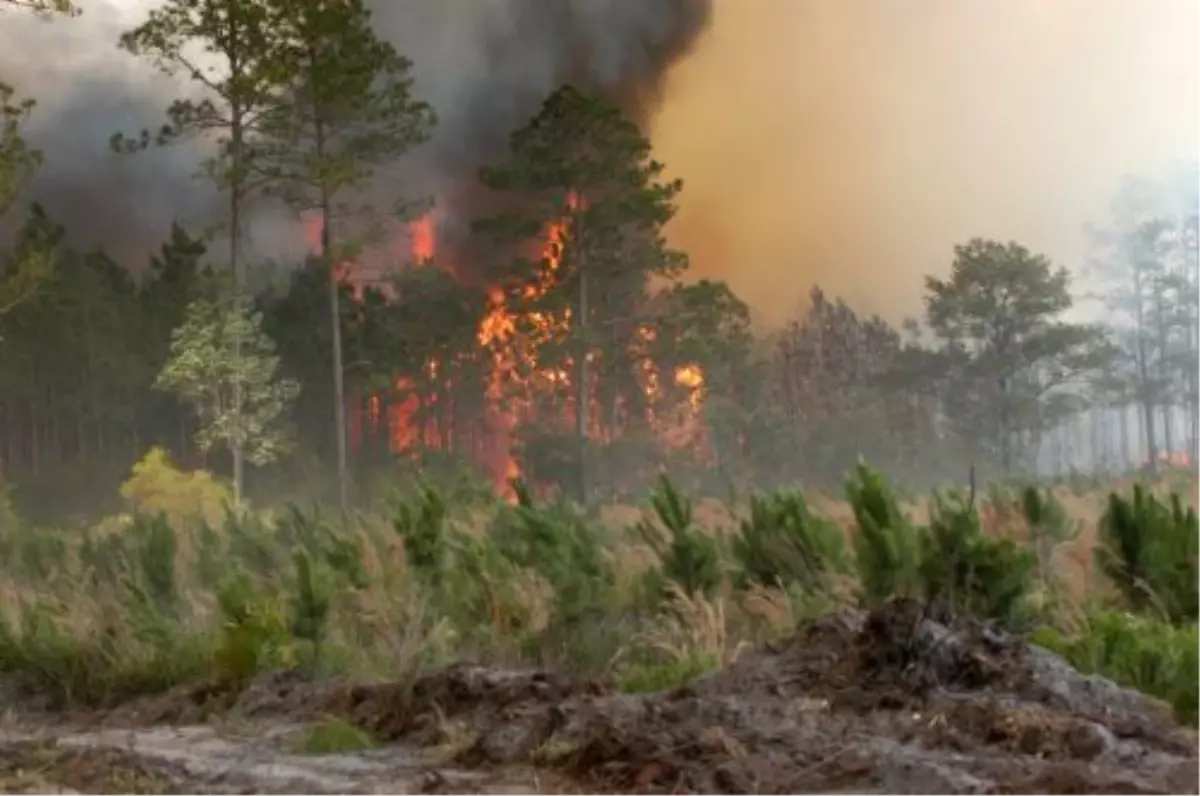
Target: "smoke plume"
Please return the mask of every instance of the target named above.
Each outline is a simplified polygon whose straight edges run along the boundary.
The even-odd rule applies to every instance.
[[[726,278],[768,323],[791,316],[814,280],[860,307],[896,319],[918,310],[922,274],[946,271],[954,244],[976,234],[1018,240],[1071,267],[1084,258],[1083,225],[1102,216],[1119,178],[1128,173],[1160,173],[1172,160],[1197,158],[1200,6],[1193,0],[926,0],[917,4],[845,0],[377,0],[375,18],[380,32],[413,60],[418,91],[440,115],[434,140],[411,158],[402,192],[440,198],[439,223],[451,227],[466,214],[475,167],[501,153],[509,133],[535,112],[544,95],[568,79],[607,89],[651,131],[658,155],[686,183],[671,234],[702,275]],[[157,0],[83,0],[83,17],[47,23],[0,11],[0,77],[40,100],[31,129],[48,160],[33,191],[82,246],[102,246],[135,265],[159,245],[174,217],[198,225],[221,215],[210,187],[192,177],[196,153],[181,147],[121,158],[106,148],[110,133],[156,125],[180,85],[115,47],[118,33],[140,21]],[[263,210],[249,232],[261,254],[277,256],[305,241],[288,218]]]
[[[433,139],[414,153],[399,176],[408,197],[434,196],[439,202],[437,217],[442,225],[462,224],[478,166],[502,153],[510,133],[536,111],[545,96],[566,80],[606,91],[642,122],[658,104],[667,66],[683,55],[710,18],[710,0],[438,0],[431,2],[377,1],[372,15],[377,32],[413,60],[417,94],[433,106],[440,120]],[[173,219],[205,224],[221,217],[212,188],[193,178],[198,158],[194,148],[174,147],[135,157],[110,154],[107,140],[114,131],[132,132],[160,124],[166,107],[187,85],[155,73],[153,66],[116,49],[119,32],[138,23],[154,0],[83,0],[81,18],[50,23],[6,13],[0,74],[40,101],[29,135],[47,154],[47,163],[31,192],[67,227],[77,246],[101,246],[122,258],[143,258],[162,238]],[[260,211],[249,230],[252,248],[276,257],[304,244],[304,237],[276,213]]]
[[[686,183],[672,235],[702,274],[725,277],[768,323],[793,315],[814,280],[866,311],[877,311],[894,320],[919,312],[923,274],[947,272],[955,245],[975,235],[1017,240],[1075,270],[1086,256],[1084,224],[1103,221],[1111,195],[1126,173],[1160,177],[1174,160],[1195,161],[1200,130],[1200,4],[1192,0],[929,0],[909,4],[874,0],[718,0],[712,24],[667,82],[667,100],[653,126],[657,155]]]

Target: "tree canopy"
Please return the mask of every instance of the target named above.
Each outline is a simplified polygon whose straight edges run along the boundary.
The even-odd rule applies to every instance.
[[[1016,242],[975,238],[947,248],[944,262],[930,264],[920,316],[898,326],[812,284],[790,323],[766,330],[728,284],[693,274],[666,234],[685,187],[657,157],[645,130],[605,93],[570,83],[553,89],[461,191],[472,199],[438,212],[480,210],[450,232],[422,217],[423,245],[372,247],[429,206],[397,168],[437,135],[435,111],[419,95],[413,75],[421,68],[374,35],[366,0],[163,0],[120,40],[124,49],[189,82],[159,128],[113,139],[123,154],[194,138],[211,154],[202,172],[225,197],[219,232],[177,224],[144,262],[69,246],[70,234],[23,192],[44,157],[23,135],[34,105],[15,88],[0,86],[0,208],[13,235],[0,243],[0,457],[21,501],[66,510],[60,491],[93,503],[154,447],[187,465],[205,464],[232,478],[239,496],[264,487],[337,489],[346,507],[350,480],[365,493],[400,470],[453,471],[503,490],[513,476],[584,499],[641,488],[664,469],[700,487],[839,482],[861,457],[915,482],[955,482],[974,466],[1013,473],[1152,466],[1165,454],[1197,453],[1198,226],[1194,177],[1141,178],[1117,189],[1110,215],[1094,228],[1088,295],[1080,295],[1071,270]],[[247,225],[262,206],[291,211],[320,234],[313,251],[283,264],[283,280],[263,290],[266,263],[243,244]],[[3,9],[66,10],[66,4],[4,0]],[[1104,326],[1081,321],[1101,298]]]

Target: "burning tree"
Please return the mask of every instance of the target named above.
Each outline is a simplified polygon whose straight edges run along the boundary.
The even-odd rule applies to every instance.
[[[536,116],[511,136],[509,159],[481,171],[481,181],[491,190],[511,194],[514,211],[480,221],[476,229],[497,241],[526,241],[549,229],[548,240],[539,260],[521,258],[502,264],[502,287],[492,293],[493,314],[486,340],[496,352],[498,369],[516,374],[532,363],[528,347],[523,356],[511,356],[524,339],[536,346],[539,380],[531,385],[535,400],[573,423],[576,494],[582,501],[588,494],[588,437],[604,433],[603,422],[613,423],[622,407],[632,415],[644,399],[638,365],[631,353],[639,332],[638,312],[653,276],[674,276],[687,264],[683,255],[666,247],[661,228],[675,212],[673,201],[683,186],[680,180],[663,180],[664,166],[652,158],[650,144],[633,122],[604,100],[567,84],[549,96]],[[593,417],[597,373],[604,381],[609,400],[599,417]]]

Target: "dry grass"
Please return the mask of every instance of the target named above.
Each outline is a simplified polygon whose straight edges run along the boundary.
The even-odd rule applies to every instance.
[[[344,532],[358,543],[366,576],[363,589],[344,589],[333,595],[329,642],[340,649],[339,665],[366,675],[411,671],[466,655],[495,656],[508,663],[521,654],[514,627],[526,636],[539,634],[552,624],[557,598],[551,583],[534,571],[515,567],[474,583],[482,596],[475,617],[466,608],[449,618],[406,564],[402,538],[378,518],[369,518]],[[712,599],[689,596],[677,588],[669,595],[669,610],[649,623],[634,623],[628,645],[652,650],[667,659],[731,661],[748,642],[782,635],[818,609],[852,601],[856,584],[848,578],[817,606],[783,590],[752,587],[735,595],[729,585]],[[60,605],[56,623],[72,636],[97,642],[126,609],[114,585],[78,589],[85,575],[77,544],[70,544],[65,562],[66,586],[52,587],[0,573],[0,614],[12,622],[40,598],[54,597]],[[1093,572],[1092,557],[1097,541],[1097,526],[1107,501],[1108,489],[1081,494],[1058,488],[1056,494],[1081,530],[1076,538],[1054,550],[1051,565],[1064,622],[1079,614],[1083,604],[1105,587]],[[616,622],[638,602],[646,571],[659,563],[652,549],[622,532],[646,516],[642,507],[615,505],[601,511],[601,519],[618,541],[604,551],[616,575],[612,611]],[[211,633],[217,625],[218,608],[213,588],[198,581],[196,564],[200,548],[191,532],[180,528],[176,566],[181,600],[187,607],[179,621],[180,632]],[[694,514],[697,527],[721,535],[737,529],[741,513],[715,500],[697,501]],[[988,505],[981,496],[981,517],[987,534],[1024,539],[1029,534],[1019,513]],[[855,532],[850,504],[819,492],[808,499],[813,511],[839,523],[849,538]],[[260,577],[260,583],[273,593],[269,610],[282,617],[287,615],[287,573]],[[478,513],[457,525],[476,536],[486,533],[487,519]],[[929,514],[929,500],[911,502],[905,507],[915,521]],[[1185,497],[1196,506],[1195,477]],[[480,638],[467,643],[464,636],[478,629]],[[611,659],[601,663],[611,670]]]

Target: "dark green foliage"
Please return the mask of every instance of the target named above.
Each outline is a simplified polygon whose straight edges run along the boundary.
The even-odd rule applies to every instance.
[[[50,702],[51,707],[62,708],[77,705],[89,707],[111,706],[138,696],[163,692],[180,684],[201,679],[209,673],[211,664],[206,638],[178,633],[140,635],[137,623],[125,624],[115,615],[103,626],[81,630],[70,625],[64,603],[46,598],[23,608],[20,619],[14,622],[0,616],[0,670],[13,676],[17,688]]]
[[[1198,706],[1200,702],[1200,637],[1195,623],[1177,627],[1149,616],[1139,616],[1113,611],[1093,611],[1084,630],[1078,634],[1066,635],[1052,628],[1041,628],[1033,634],[1033,642],[1062,655],[1075,667],[1085,673],[1094,673],[1162,699],[1172,706],[1179,721],[1196,727]]]
[[[611,565],[603,556],[603,535],[575,509],[566,503],[548,506],[535,507],[526,494],[524,502],[519,501],[517,506],[500,510],[491,530],[490,541],[502,555],[518,566],[532,569],[547,579],[554,588],[557,597],[556,616],[567,624],[577,622],[602,609],[604,601],[609,595],[614,579]]]
[[[742,521],[739,535],[732,541],[732,552],[741,569],[741,578],[744,583],[755,583],[769,587],[797,584],[807,589],[818,590],[827,587],[830,574],[846,571],[848,562],[842,532],[837,525],[812,513],[800,491],[782,491],[763,496],[752,496],[749,505],[750,516]]]
[[[226,577],[217,592],[218,605],[223,628],[213,657],[219,676],[234,683],[241,683],[256,674],[278,664],[280,651],[287,642],[288,630],[281,616],[275,611],[267,594],[246,571],[238,569]]]
[[[1079,525],[1070,518],[1065,507],[1049,488],[1043,490],[1031,485],[1025,488],[1021,495],[1021,509],[1038,562],[1039,573],[1043,582],[1047,580],[1053,552],[1057,546],[1073,540],[1078,536]]]
[[[447,508],[440,494],[431,488],[422,487],[415,499],[407,501],[394,501],[392,508],[392,526],[402,538],[408,565],[425,577],[437,579],[446,566],[449,548],[446,530]]]
[[[680,687],[702,675],[719,668],[720,664],[711,654],[700,654],[695,656],[658,662],[651,662],[632,665],[626,668],[617,679],[617,688],[624,693],[650,693],[664,691]]]
[[[135,515],[128,532],[133,541],[137,558],[137,572],[149,598],[158,606],[166,611],[172,609],[178,597],[175,564],[177,552],[177,541],[175,533],[165,515],[161,513],[153,517]]]
[[[904,515],[883,476],[861,463],[845,489],[859,527],[854,546],[863,599],[870,605],[899,596],[935,602],[948,610],[1011,625],[1020,619],[1037,555],[1009,539],[993,539],[985,537],[973,502],[961,499],[947,500],[935,494],[928,526],[915,527]]]
[[[532,570],[544,578],[554,590],[554,602],[549,626],[532,641],[542,650],[545,664],[576,671],[583,669],[598,657],[612,657],[624,641],[612,637],[610,616],[614,596],[615,574],[611,558],[605,554],[606,535],[573,505],[561,500],[547,505],[535,505],[526,490],[517,489],[518,505],[499,509],[488,538],[494,549],[515,566]]]
[[[921,532],[919,571],[925,598],[939,603],[956,613],[995,620],[1004,625],[1012,625],[1021,618],[1022,603],[1028,591],[1036,561],[1035,553],[1006,538],[994,539],[983,536],[978,514],[973,505],[962,499],[948,501],[935,494],[930,524]]]
[[[273,531],[264,518],[257,513],[251,512],[239,514],[227,508],[225,514],[224,527],[227,535],[230,555],[245,566],[252,574],[268,578],[274,576],[287,561],[285,549],[275,541]]]
[[[1185,509],[1178,494],[1173,494],[1168,506],[1139,484],[1135,484],[1130,499],[1112,492],[1107,511],[1101,521],[1101,544],[1095,549],[1095,559],[1098,567],[1117,587],[1129,605],[1136,610],[1157,612],[1174,622],[1193,622],[1197,619],[1198,601],[1197,586],[1198,526],[1196,512],[1190,508]]]
[[[287,549],[300,548],[316,560],[321,561],[357,590],[367,586],[367,576],[363,566],[363,552],[357,537],[341,533],[325,521],[316,509],[306,512],[295,506],[289,506],[276,523],[277,541]]]
[[[918,561],[919,553],[918,534],[900,509],[898,503],[881,475],[864,464],[859,463],[852,478],[846,484],[846,497],[852,508],[858,529],[854,545],[863,598],[868,604],[880,602],[895,596],[919,596]]]
[[[296,573],[296,588],[290,604],[291,617],[290,630],[296,638],[308,641],[312,644],[312,662],[314,669],[320,665],[322,643],[325,639],[331,603],[331,592],[328,580],[304,550],[297,550],[294,554]]]
[[[720,551],[716,539],[695,527],[690,500],[679,493],[666,476],[661,476],[659,489],[651,496],[651,505],[668,538],[650,520],[643,520],[637,527],[642,537],[660,558],[662,576],[678,585],[686,594],[712,596],[721,584],[722,571]]]

